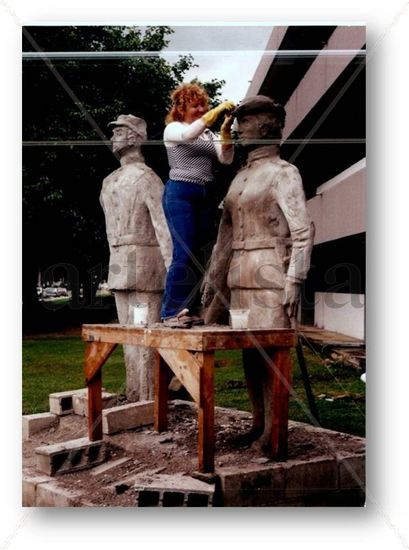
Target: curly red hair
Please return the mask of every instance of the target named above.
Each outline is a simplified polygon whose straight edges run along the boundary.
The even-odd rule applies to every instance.
[[[175,121],[183,121],[184,119],[188,104],[195,102],[201,103],[208,109],[208,105],[209,97],[205,89],[197,84],[191,83],[184,83],[174,90],[171,95],[172,105],[170,110],[165,120],[166,124]]]

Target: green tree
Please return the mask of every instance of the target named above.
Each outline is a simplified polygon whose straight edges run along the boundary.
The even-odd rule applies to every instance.
[[[23,51],[65,52],[84,51],[144,52],[142,56],[104,60],[89,59],[25,60],[23,67],[23,139],[27,142],[53,141],[57,142],[80,141],[109,139],[108,123],[122,113],[131,113],[146,120],[150,140],[161,140],[171,90],[183,81],[184,73],[195,64],[192,56],[182,56],[170,63],[157,54],[149,55],[146,52],[160,52],[167,47],[172,29],[166,26],[140,27],[91,27],[71,26],[67,27],[23,27]],[[39,267],[48,273],[47,279],[62,276],[69,281],[77,297],[80,282],[84,283],[85,305],[90,312],[95,289],[93,283],[104,277],[108,259],[104,220],[99,203],[99,195],[103,177],[118,167],[118,161],[106,145],[92,146],[56,146],[24,146],[23,151],[23,281],[24,315],[27,324],[39,315],[35,289]],[[147,163],[165,180],[167,171],[166,153],[162,144],[145,146],[144,151]],[[213,80],[205,85],[213,98],[219,97],[223,82]],[[75,298],[71,308],[85,308]]]

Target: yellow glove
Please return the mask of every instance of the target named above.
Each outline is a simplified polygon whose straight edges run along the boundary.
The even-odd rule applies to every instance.
[[[231,111],[235,108],[235,104],[230,101],[225,101],[216,107],[212,109],[202,116],[202,119],[207,127],[211,127],[216,121],[219,115],[224,111]]]

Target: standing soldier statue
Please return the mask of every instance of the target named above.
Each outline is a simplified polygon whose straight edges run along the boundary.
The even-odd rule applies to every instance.
[[[146,124],[143,119],[130,115],[120,115],[117,120],[110,123],[113,127],[113,150],[120,158],[120,167],[104,179],[100,196],[100,201],[105,215],[106,229],[110,252],[110,260],[108,282],[109,288],[114,292],[119,322],[123,324],[133,324],[131,306],[141,303],[148,303],[148,323],[160,322],[160,308],[166,272],[171,260],[171,241],[162,207],[163,183],[153,170],[146,165],[141,150],[141,143],[147,140]],[[124,345],[124,353],[126,369],[126,390],[127,398],[133,401],[153,399],[153,353],[148,347]]]
[[[233,113],[237,120],[237,133],[241,144],[247,152],[247,161],[235,177],[226,196],[217,240],[205,280],[202,302],[208,308],[207,323],[212,322],[211,313],[218,310],[214,303],[229,295],[229,308],[249,309],[248,329],[289,328],[297,313],[300,297],[300,287],[309,270],[314,231],[307,209],[301,178],[298,169],[293,165],[280,158],[279,144],[285,119],[284,107],[267,97],[261,95],[243,100]],[[243,350],[243,363],[253,415],[253,426],[249,433],[242,436],[239,443],[251,444],[268,454],[270,436],[272,429],[272,388],[266,383],[270,378],[267,371],[275,366],[265,361],[257,349]]]

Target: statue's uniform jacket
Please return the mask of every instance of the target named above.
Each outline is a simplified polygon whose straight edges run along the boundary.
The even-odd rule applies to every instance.
[[[108,285],[111,290],[133,290],[143,292],[159,292],[163,290],[166,271],[165,266],[171,262],[172,247],[169,233],[162,207],[163,184],[159,177],[147,166],[142,161],[122,166],[104,179],[100,196],[100,202],[105,214],[106,228],[110,251],[110,263]]]
[[[219,288],[223,287],[223,274],[228,273],[227,284],[230,289],[283,289],[286,278],[294,282],[300,282],[306,278],[309,269],[314,230],[310,217],[307,211],[305,197],[299,172],[295,166],[273,155],[273,147],[267,146],[253,150],[249,155],[247,163],[236,175],[225,198],[217,241],[213,253],[207,280]]]

